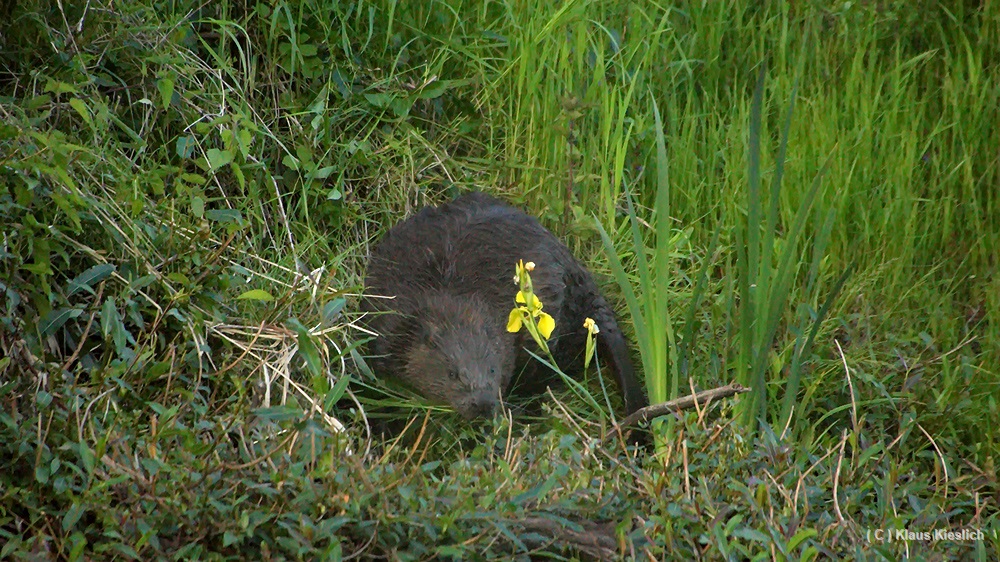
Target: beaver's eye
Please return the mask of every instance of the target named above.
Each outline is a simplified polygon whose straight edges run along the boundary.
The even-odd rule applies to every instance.
[[[450,369],[448,374],[449,378],[456,381],[460,379],[459,372],[455,369]]]

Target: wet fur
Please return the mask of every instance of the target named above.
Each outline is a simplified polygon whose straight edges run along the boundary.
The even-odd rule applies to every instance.
[[[557,323],[548,345],[559,365],[569,373],[582,370],[586,336],[582,321],[589,316],[599,324],[598,351],[604,366],[614,373],[624,396],[628,414],[646,404],[645,394],[635,376],[627,346],[612,312],[590,275],[562,243],[532,217],[496,199],[480,193],[471,193],[439,207],[428,207],[393,227],[372,251],[366,282],[366,294],[394,296],[393,300],[368,297],[363,302],[362,309],[376,314],[369,315],[369,327],[382,335],[371,344],[375,373],[397,376],[429,399],[449,403],[468,418],[489,414],[500,395],[507,392],[515,373],[523,372],[519,386],[530,392],[540,392],[551,378],[549,370],[528,355],[524,348],[537,349],[524,330],[514,335],[504,329],[517,287],[513,281],[515,263],[520,259],[537,264],[531,275],[535,292]]]

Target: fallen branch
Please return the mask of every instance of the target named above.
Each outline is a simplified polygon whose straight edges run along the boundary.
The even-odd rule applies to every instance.
[[[617,429],[622,429],[635,426],[642,423],[646,423],[657,417],[691,408],[697,405],[704,405],[714,400],[725,398],[751,390],[737,383],[732,383],[728,385],[700,392],[696,394],[675,399],[670,401],[649,406],[640,409],[625,418],[612,430],[611,434],[617,433]]]

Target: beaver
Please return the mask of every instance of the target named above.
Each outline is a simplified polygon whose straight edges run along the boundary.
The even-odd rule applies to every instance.
[[[438,207],[427,207],[391,228],[372,250],[365,282],[366,292],[361,308],[367,312],[368,327],[380,335],[370,343],[373,369],[377,376],[392,375],[432,401],[447,403],[467,419],[491,416],[511,386],[515,373],[521,373],[517,386],[542,391],[552,371],[530,356],[527,350],[539,351],[525,329],[513,334],[505,329],[518,287],[513,280],[518,260],[536,264],[531,274],[534,291],[556,323],[548,345],[558,365],[567,373],[581,372],[587,332],[583,321],[589,317],[598,324],[597,351],[602,364],[613,372],[624,398],[626,414],[647,405],[646,395],[636,377],[625,340],[617,324],[614,312],[603,297],[590,273],[555,236],[531,216],[495,198],[475,191]]]

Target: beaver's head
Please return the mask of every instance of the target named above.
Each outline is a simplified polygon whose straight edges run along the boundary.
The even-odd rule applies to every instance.
[[[404,353],[405,359],[401,375],[405,382],[428,399],[449,404],[466,419],[492,416],[510,384],[514,363],[514,348],[511,335],[504,329],[506,318],[493,318],[490,309],[475,296],[457,296],[444,293],[427,296],[420,308],[413,312],[409,322],[409,344]]]

